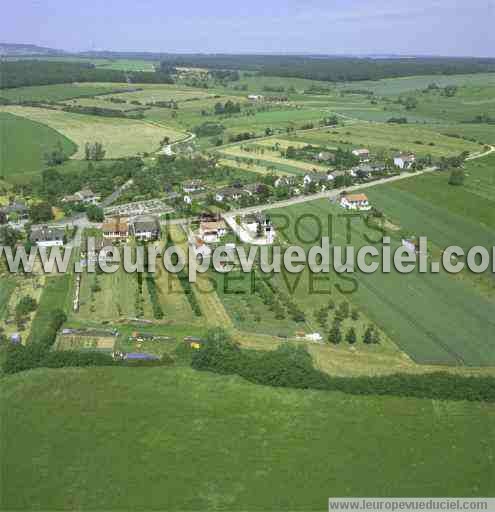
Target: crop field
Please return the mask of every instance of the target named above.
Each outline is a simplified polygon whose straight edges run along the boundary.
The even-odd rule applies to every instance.
[[[0,97],[4,98],[11,101],[61,101],[75,98],[92,96],[127,90],[130,86],[126,84],[85,83],[76,84],[59,84],[38,86],[24,87],[0,90]]]
[[[333,144],[346,144],[353,147],[366,147],[374,151],[384,151],[391,154],[400,151],[412,151],[419,155],[425,155],[430,154],[435,157],[457,155],[464,151],[475,153],[480,151],[480,145],[461,139],[455,139],[415,125],[396,125],[373,123],[354,123],[354,124],[329,130],[313,131],[309,133],[299,133],[295,136],[295,140],[316,144],[328,145]]]
[[[466,137],[466,138],[478,141],[484,144],[493,144],[495,140],[495,125],[484,123],[485,124],[467,123],[461,124],[452,124],[435,127],[436,131],[453,136],[460,137]]]
[[[282,167],[287,166],[302,173],[315,170],[323,172],[327,171],[329,166],[324,166],[315,162],[316,163],[312,163],[296,160],[288,159],[281,156],[279,152],[272,151],[269,147],[260,151],[243,151],[241,146],[231,146],[221,150],[220,154],[229,157],[252,160],[256,163],[258,161],[269,164]]]
[[[318,285],[323,294],[309,293],[310,286],[302,273],[293,294],[302,306],[317,305],[328,299],[323,290],[333,290],[337,283],[349,293],[346,297],[361,310],[419,364],[455,364],[471,366],[495,365],[493,330],[495,326],[494,313],[495,302],[492,298],[481,295],[471,283],[455,279],[444,272],[420,274],[416,271],[409,274],[401,274],[392,269],[390,274],[381,273],[365,274],[357,271],[350,277],[351,281],[342,281],[333,272],[329,274],[327,283],[323,282]],[[273,211],[274,222],[285,224],[286,218],[277,219],[277,215],[286,215],[290,223],[286,236],[289,242],[298,243],[293,230],[296,219],[304,214],[316,215],[323,223],[323,233],[327,232],[328,224],[325,220],[329,214],[337,215],[343,213],[340,209],[330,204],[328,200],[318,200],[313,202]],[[458,244],[471,238],[483,243],[468,230],[475,223],[456,224],[453,219],[461,221],[462,216],[454,217],[449,211],[437,219],[432,213],[430,204],[430,215],[424,217],[434,235],[442,231],[447,215],[458,234]],[[375,238],[377,233],[369,230],[362,221],[354,221],[352,231],[352,244],[356,250],[367,243],[363,237],[366,233]],[[346,219],[338,218],[334,227],[334,245],[346,245]],[[309,220],[300,226],[300,233],[307,240],[318,236],[318,224]],[[425,201],[416,205],[415,212],[410,216],[422,214],[422,210],[429,206]],[[395,233],[389,233],[393,239],[393,249],[401,244]],[[372,193],[381,193],[378,186]],[[443,243],[433,237],[433,243]],[[480,234],[489,234],[487,230]]]
[[[63,102],[69,106],[95,107],[108,109],[117,110],[125,112],[135,110],[140,107],[129,103],[114,103],[110,102],[106,96],[99,96],[101,97],[82,98],[67,100]]]
[[[6,413],[3,417],[0,450],[2,489],[0,508],[7,510],[115,509],[178,510],[328,510],[328,496],[469,496],[490,495],[493,489],[493,431],[495,427],[495,410],[492,405],[385,397],[360,397],[331,392],[279,389],[253,385],[237,378],[178,368],[129,369],[97,368],[70,370],[40,370],[5,378],[0,393],[1,407]],[[122,417],[133,428],[122,428]],[[198,475],[191,485],[191,474]]]
[[[424,89],[431,83],[435,83],[441,87],[452,85],[462,86],[467,85],[478,85],[482,86],[488,84],[495,85],[495,73],[480,73],[478,74],[452,75],[448,76],[436,75],[432,75],[405,77],[384,79],[377,81],[361,81],[358,88],[369,90],[380,96],[392,96]],[[339,88],[356,89],[356,83],[339,84]]]
[[[134,87],[143,89],[139,91],[119,93],[116,97],[119,99],[133,101],[139,101],[143,103],[158,101],[181,101],[190,100],[196,98],[207,98],[211,96],[211,93],[202,90],[184,86],[180,86],[169,84],[133,84]]]
[[[72,155],[76,150],[75,144],[66,137],[51,127],[16,115],[0,111],[0,177],[5,178],[16,177],[36,172],[40,172],[44,164],[44,155],[61,144],[66,155]]]
[[[31,335],[42,337],[49,326],[51,316],[55,311],[60,310],[65,312],[69,311],[71,300],[72,285],[71,281],[73,277],[71,274],[63,274],[65,275],[54,277],[48,277],[45,281],[45,285],[43,289],[37,310],[31,326]]]
[[[117,158],[136,155],[138,153],[156,151],[159,147],[160,141],[167,136],[173,141],[181,138],[185,135],[178,131],[158,125],[139,120],[112,118],[97,116],[90,116],[40,108],[18,107],[2,107],[3,111],[15,114],[46,125],[56,130],[78,145],[78,150],[74,157],[79,158],[84,157],[84,147],[87,142],[99,141],[103,144],[107,158]]]
[[[16,286],[16,281],[12,277],[6,276],[2,276],[0,279],[0,321],[3,320],[7,310],[10,298]]]

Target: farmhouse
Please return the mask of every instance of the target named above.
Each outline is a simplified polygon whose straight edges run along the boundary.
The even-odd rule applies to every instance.
[[[154,216],[144,215],[136,217],[132,220],[131,225],[131,232],[134,237],[139,240],[144,241],[154,241],[160,239],[160,224],[158,218]]]
[[[201,222],[200,227],[199,233],[202,240],[207,243],[215,243],[219,242],[221,238],[225,235],[227,231],[227,227],[224,221],[220,220],[221,221],[210,222]]]
[[[126,241],[129,236],[129,224],[128,219],[124,217],[116,216],[105,220],[102,227],[103,235],[104,239],[112,241]]]
[[[365,194],[359,193],[361,194],[343,194],[340,199],[340,206],[346,209],[351,210],[367,211],[371,209],[371,207],[368,198]]]
[[[365,162],[369,161],[370,156],[370,152],[368,149],[364,148],[359,148],[361,149],[356,149],[352,151],[352,154],[358,157],[360,157],[359,158],[361,162]]]
[[[283,177],[279,177],[275,180],[274,185],[277,188],[287,186],[291,186],[295,185],[296,182],[295,177],[291,176],[281,176]]]
[[[50,227],[46,225],[41,226],[33,226],[31,230],[30,241],[40,247],[47,247],[62,246],[64,245],[65,231],[62,227]]]
[[[396,155],[394,158],[394,165],[399,168],[402,169],[408,169],[415,163],[416,159],[416,158],[415,154],[411,153],[403,153]]]
[[[256,95],[252,94],[253,95],[248,95],[247,98],[250,101],[255,102],[259,102],[264,101],[264,96],[260,95]]]
[[[336,157],[334,153],[323,151],[324,152],[320,152],[316,157],[317,160],[321,162],[334,162]]]

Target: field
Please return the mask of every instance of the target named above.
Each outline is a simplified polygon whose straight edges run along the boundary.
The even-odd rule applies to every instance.
[[[0,111],[0,178],[15,177],[40,171],[44,164],[44,155],[61,144],[66,155],[70,155],[76,151],[76,145],[66,137],[49,126],[21,117]]]
[[[357,271],[351,277],[354,282],[339,281],[334,273],[329,274],[328,283],[319,283],[319,290],[332,290],[337,283],[351,294],[346,297],[358,307],[396,343],[419,364],[458,364],[470,366],[494,366],[495,354],[492,334],[494,328],[493,315],[495,304],[493,297],[482,294],[467,280],[456,279],[444,272],[420,274],[416,271],[410,274],[400,274],[393,269],[389,275],[381,273],[363,274]],[[404,215],[399,216],[404,223],[423,218],[425,222],[418,220],[414,234],[421,235],[432,233],[432,243],[440,245],[446,240],[446,234],[442,232],[447,217],[450,224],[450,233],[457,232],[457,244],[476,242],[475,246],[489,242],[490,232],[473,222],[450,212],[439,214],[441,209],[423,201],[404,205]],[[286,215],[290,223],[286,236],[291,243],[298,243],[293,229],[297,218],[304,214],[314,214],[322,221],[323,233],[328,233],[328,215],[338,215],[343,212],[324,199],[305,204],[273,211],[274,220],[283,226],[286,218],[277,219],[274,215]],[[314,309],[328,300],[328,296],[309,293],[309,284],[303,275],[296,284],[295,296],[302,307]],[[364,235],[376,238],[377,233],[370,230],[363,221],[353,221],[352,234],[352,244],[356,249],[367,244]],[[334,219],[334,244],[346,244],[346,224],[343,218]],[[300,224],[301,235],[306,241],[318,234],[318,225],[310,219]],[[401,245],[396,232],[391,232],[394,247]],[[373,199],[373,193],[380,193],[380,186],[369,195]],[[386,204],[378,205],[387,212]]]
[[[82,97],[90,97],[102,94],[107,94],[121,90],[125,90],[129,88],[128,84],[116,84],[92,83],[76,84],[59,84],[38,86],[24,87],[0,90],[0,97],[13,101],[60,101]]]
[[[169,101],[173,100],[178,101],[185,101],[197,98],[207,98],[211,96],[211,94],[202,90],[189,87],[165,84],[134,84],[134,86],[143,90],[133,92],[119,93],[116,97],[123,100],[146,102],[163,101]]]
[[[145,121],[115,118],[109,118],[98,116],[90,116],[40,108],[20,107],[2,107],[2,110],[46,125],[56,130],[78,145],[78,150],[73,158],[84,158],[84,147],[87,142],[99,141],[103,144],[107,158],[117,158],[134,155],[139,153],[156,151],[162,139],[168,136],[172,141],[179,139],[185,135],[178,131]]]
[[[9,302],[11,296],[15,288],[16,284],[15,280],[11,277],[7,276],[8,277],[0,277],[0,321],[4,319]]]
[[[411,151],[423,156],[429,154],[435,157],[457,155],[464,151],[476,153],[480,151],[480,145],[461,139],[446,136],[418,125],[401,125],[378,123],[357,123],[333,129],[314,131],[306,134],[299,133],[293,137],[295,140],[315,144],[329,145],[338,144],[354,148],[359,147],[366,147],[375,152],[384,151],[390,155],[398,151]]]
[[[187,368],[108,369],[40,370],[4,379],[1,391],[2,423],[0,508],[30,510],[94,509],[173,510],[328,510],[328,496],[490,496],[493,490],[494,456],[492,439],[495,426],[495,410],[492,405],[381,397],[359,397],[336,393],[276,389],[249,384],[238,378],[195,372]]]

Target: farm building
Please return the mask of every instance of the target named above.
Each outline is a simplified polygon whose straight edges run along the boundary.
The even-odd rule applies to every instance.
[[[126,241],[129,236],[129,225],[128,218],[117,216],[105,220],[102,227],[103,235],[104,239],[115,241]]]
[[[370,156],[370,152],[368,149],[364,148],[359,148],[361,149],[356,149],[352,151],[352,154],[358,157],[360,157],[359,158],[361,162],[365,162],[369,161]]]
[[[260,102],[264,101],[264,96],[262,95],[257,95],[251,94],[253,95],[248,95],[247,98],[249,101],[256,102]]]
[[[137,217],[133,219],[130,225],[132,235],[137,239],[143,241],[154,241],[159,239],[161,231],[159,221],[157,217],[153,216],[146,215],[142,215]]]
[[[5,216],[6,220],[13,222],[18,221],[27,220],[29,217],[29,210],[27,206],[23,202],[13,201],[7,207],[0,208],[0,212]]]
[[[350,210],[367,211],[371,209],[371,206],[369,202],[368,198],[365,194],[362,193],[358,194],[343,194],[340,199],[340,206],[346,209]]]
[[[65,196],[62,200],[63,203],[79,203],[96,205],[100,202],[101,197],[97,195],[89,189],[83,189],[72,195]]]
[[[416,156],[415,155],[411,153],[405,154],[406,153],[402,153],[397,155],[394,157],[394,165],[397,167],[401,169],[408,169],[414,164],[416,160]]]
[[[50,227],[46,225],[40,226],[33,226],[31,230],[30,241],[40,247],[48,247],[63,246],[65,241],[65,232],[64,228],[60,227]]]
[[[217,191],[215,197],[216,201],[221,202],[226,201],[224,200],[231,201],[238,201],[242,196],[246,194],[244,190],[232,187],[227,187]]]

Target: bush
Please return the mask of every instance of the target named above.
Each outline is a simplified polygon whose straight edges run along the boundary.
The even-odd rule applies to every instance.
[[[461,400],[495,402],[495,379],[491,377],[464,377],[441,372],[420,375],[398,374],[376,377],[333,377],[314,368],[312,359],[305,347],[285,344],[273,351],[261,352],[250,350],[241,350],[237,344],[233,343],[224,331],[219,329],[210,332],[203,346],[192,354],[192,367],[199,370],[225,374],[236,374],[253,383],[271,386],[336,391],[359,395],[386,395],[444,400]]]

